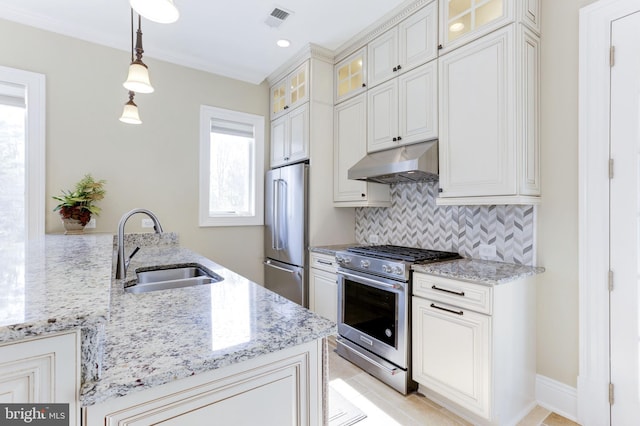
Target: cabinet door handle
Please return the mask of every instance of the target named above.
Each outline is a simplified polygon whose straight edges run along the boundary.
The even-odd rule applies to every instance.
[[[362,87],[366,87],[366,84],[364,83],[362,83]]]
[[[399,136],[397,138],[398,141],[402,140],[402,138],[403,137]]]
[[[393,70],[393,72],[397,72],[398,71],[398,67],[394,67]]]
[[[321,264],[328,265],[333,265],[333,262],[321,259],[318,259],[317,262]]]
[[[431,289],[444,292],[460,296],[465,296],[465,293],[462,291],[455,291],[437,287],[436,285],[432,285]]]
[[[398,140],[397,137],[395,137],[391,140],[393,141],[394,141],[394,142]]]
[[[285,106],[284,107],[285,110],[289,108],[289,106],[287,105]]]
[[[462,316],[465,313],[462,311],[457,311],[453,310],[443,307],[438,306],[433,303],[431,303],[430,306],[432,308],[438,309],[444,311],[458,315]]]
[[[401,68],[401,65],[398,65],[397,68],[398,71],[401,70],[402,66]]]

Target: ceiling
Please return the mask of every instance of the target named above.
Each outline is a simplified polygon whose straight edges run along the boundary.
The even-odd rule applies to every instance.
[[[142,19],[144,56],[163,60],[253,83],[258,84],[308,44],[313,43],[334,51],[350,39],[381,19],[415,1],[410,0],[173,0],[180,12],[180,19],[172,24],[160,24]],[[130,51],[130,10],[128,0],[0,0],[0,18],[17,22],[126,51]],[[293,12],[278,28],[269,27],[265,22],[275,7]],[[291,40],[290,48],[276,47],[276,41],[283,38]]]

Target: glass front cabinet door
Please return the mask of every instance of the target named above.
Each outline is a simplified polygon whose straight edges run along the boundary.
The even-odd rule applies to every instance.
[[[339,62],[335,66],[335,103],[338,103],[362,92],[367,89],[366,72],[366,60],[367,50],[364,48],[357,51]]]
[[[512,0],[441,0],[440,5],[441,22],[440,31],[440,38],[442,49],[447,50],[466,43],[483,35],[499,27],[508,21],[513,19]]]
[[[536,35],[540,35],[540,0],[439,0],[440,24],[440,55],[481,37],[512,22],[520,22],[529,27]]]
[[[271,87],[271,118],[272,120],[296,108],[309,100],[309,84],[308,80],[309,72],[309,61],[305,62],[284,78]]]

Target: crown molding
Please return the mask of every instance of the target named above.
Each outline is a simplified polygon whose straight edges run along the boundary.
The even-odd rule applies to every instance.
[[[304,47],[281,66],[268,76],[266,80],[270,86],[283,78],[289,73],[299,66],[305,60],[312,58],[324,61],[333,65],[368,43],[384,32],[390,29],[423,7],[437,0],[417,0],[408,4],[404,4],[393,10],[377,21],[357,34],[344,44],[334,51],[328,49],[318,45],[311,43]]]
[[[334,62],[336,63],[367,44],[381,34],[390,29],[423,7],[437,0],[417,0],[412,3],[394,10],[350,39],[335,51]]]
[[[312,43],[309,43],[301,49],[287,61],[273,72],[266,79],[270,86],[283,78],[299,66],[306,60],[311,58],[321,60],[332,65],[334,64],[334,52],[329,49],[323,47]]]

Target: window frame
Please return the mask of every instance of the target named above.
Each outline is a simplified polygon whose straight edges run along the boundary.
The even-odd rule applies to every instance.
[[[264,226],[264,167],[265,121],[264,116],[216,107],[202,105],[200,109],[200,136],[199,159],[199,201],[198,214],[200,227],[251,226]],[[251,124],[254,129],[254,138],[255,144],[253,162],[254,181],[252,182],[254,190],[254,214],[246,216],[231,216],[227,215],[213,216],[209,215],[210,173],[210,144],[211,122],[213,118]]]
[[[45,75],[23,70],[0,66],[0,81],[3,81],[23,86],[25,91],[26,114],[25,143],[26,154],[25,159],[25,186],[26,190],[25,205],[25,224],[26,240],[40,238],[45,232],[45,213],[46,209],[45,196],[45,178],[46,174],[45,153]]]

